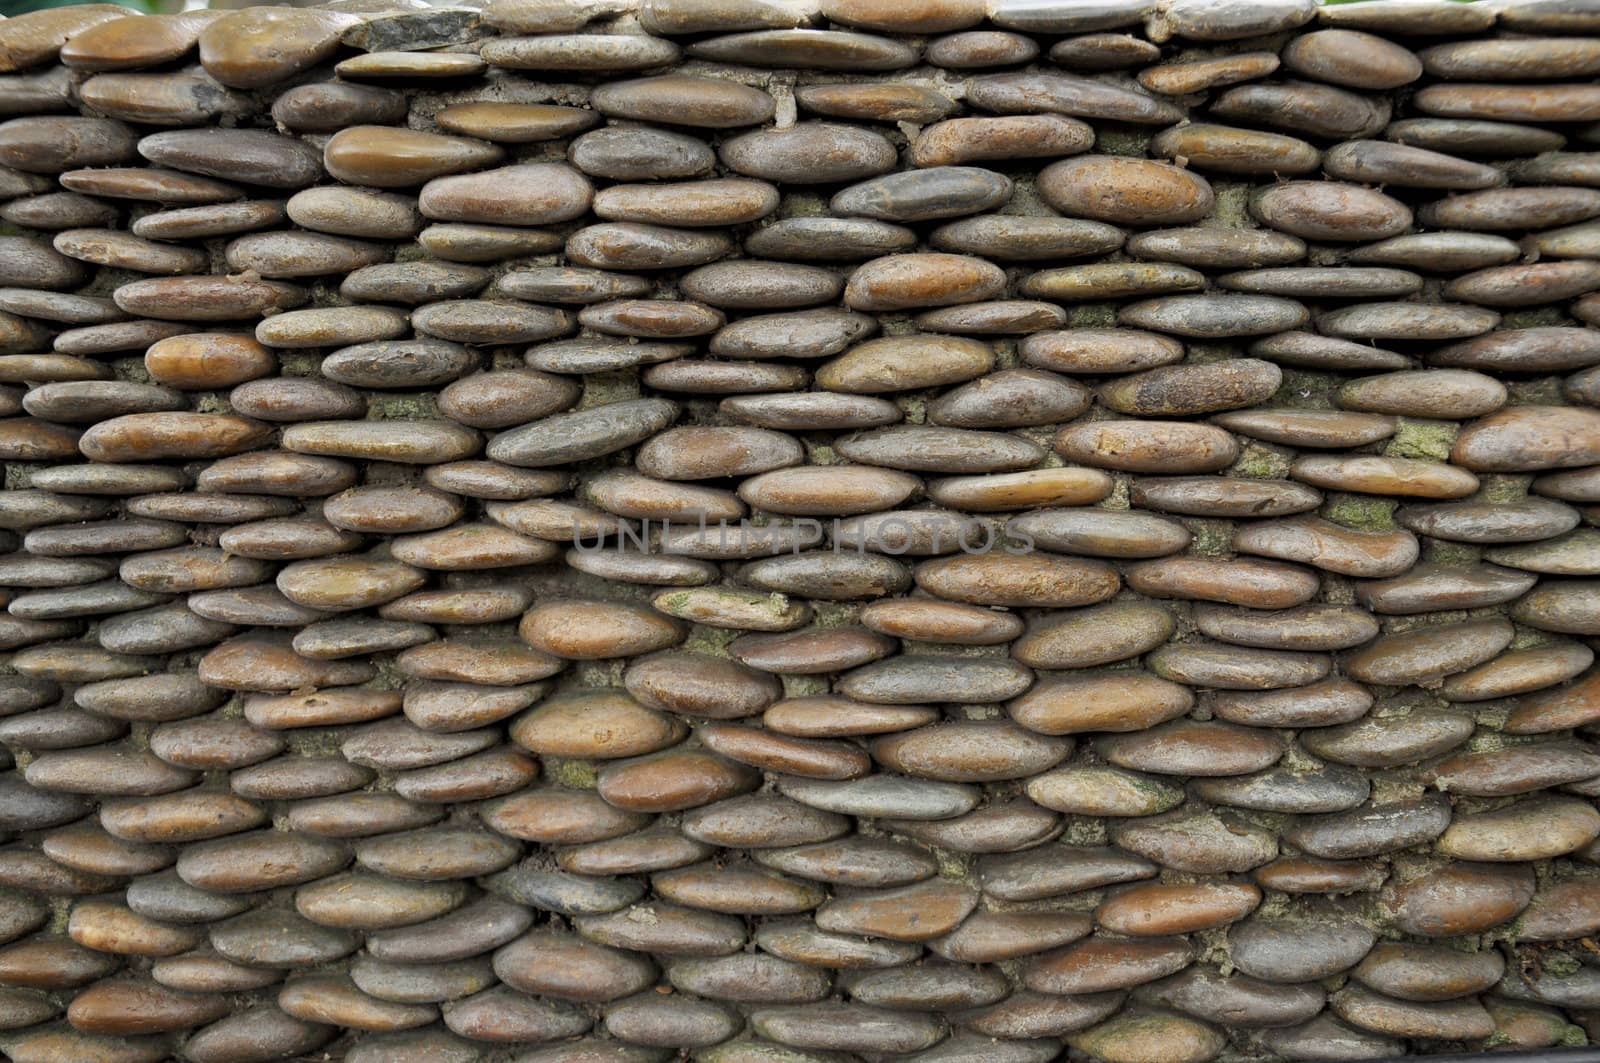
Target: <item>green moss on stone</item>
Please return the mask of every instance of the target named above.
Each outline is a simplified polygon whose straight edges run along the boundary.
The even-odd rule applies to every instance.
[[[336,728],[304,729],[290,734],[285,738],[290,749],[297,754],[311,756],[340,756],[344,739],[349,735]]]
[[[807,442],[806,447],[808,454],[808,464],[813,465],[826,466],[842,464],[831,445],[819,442]]]
[[[1215,205],[1211,214],[1199,224],[1211,227],[1245,229],[1254,228],[1255,224],[1249,213],[1248,207],[1253,190],[1252,185],[1242,182],[1213,182]]]
[[[1237,345],[1196,343],[1188,345],[1185,362],[1189,364],[1203,364],[1223,362],[1245,356]]]
[[[1270,479],[1280,479],[1287,476],[1291,462],[1289,456],[1257,443],[1247,443],[1242,449],[1240,456],[1228,471],[1230,475],[1249,478]]]
[[[939,876],[944,879],[966,883],[975,883],[976,871],[976,861],[972,854],[962,853],[936,848],[932,850],[939,869]]]
[[[784,697],[791,698],[825,694],[829,692],[829,681],[827,676],[813,675],[781,675]]]
[[[682,646],[686,650],[713,656],[726,657],[728,646],[741,634],[740,630],[717,628],[701,625],[695,625]]]
[[[1232,555],[1232,539],[1233,527],[1232,522],[1219,520],[1197,519],[1190,519],[1186,523],[1194,535],[1188,552],[1200,556],[1215,557]]]
[[[1075,846],[1095,846],[1107,844],[1108,836],[1106,821],[1102,819],[1074,816],[1071,817],[1062,838],[1067,844]]]
[[[279,353],[280,375],[288,377],[313,377],[319,375],[322,355],[304,352],[284,351]]]
[[[896,404],[902,411],[904,415],[904,423],[914,425],[926,424],[928,399],[924,394],[913,393],[897,396],[895,400]]]
[[[1113,484],[1111,493],[1098,503],[1098,508],[1120,511],[1125,511],[1131,509],[1131,480],[1126,474],[1113,474]]]
[[[1564,642],[1565,640],[1551,633],[1532,628],[1518,627],[1510,647],[1514,650],[1532,649]]]
[[[574,789],[596,789],[598,773],[595,765],[591,762],[582,760],[547,757],[544,762],[549,779],[562,786]]]
[[[1507,381],[1507,387],[1512,405],[1565,405],[1566,401],[1561,389],[1561,377],[1549,376],[1530,380],[1516,381]]]
[[[368,401],[367,420],[425,420],[438,418],[439,414],[434,395],[430,393],[409,394],[371,394]]]
[[[1556,977],[1570,977],[1577,974],[1583,970],[1583,964],[1578,960],[1564,952],[1556,951],[1551,951],[1540,956],[1540,967],[1545,974],[1552,975]]]
[[[51,935],[66,936],[74,899],[69,897],[57,897],[50,900],[51,913],[48,931]]]
[[[802,193],[789,193],[782,196],[782,208],[780,216],[784,218],[830,217],[827,202],[821,195]]]
[[[1571,323],[1559,305],[1509,311],[1504,314],[1500,327],[1504,329],[1515,329],[1566,325]]]
[[[1389,442],[1384,451],[1385,455],[1393,457],[1447,461],[1460,426],[1451,422],[1401,418],[1399,429]]]
[[[119,358],[111,364],[115,379],[140,383],[150,383],[151,379],[142,357]]]
[[[813,605],[813,626],[820,628],[831,628],[854,624],[860,608],[852,603],[816,601]]]
[[[1334,398],[1341,383],[1341,378],[1329,374],[1293,369],[1284,369],[1281,383],[1273,399],[1273,405],[1298,409],[1331,409],[1335,407]]]
[[[621,686],[626,665],[626,661],[619,659],[578,662],[574,673],[580,685],[592,687]]]
[[[1110,328],[1116,326],[1116,305],[1112,303],[1086,303],[1068,308],[1068,323],[1072,328]]]
[[[1533,477],[1529,475],[1489,474],[1480,474],[1480,489],[1474,500],[1499,503],[1519,502],[1526,497]]]
[[[1445,565],[1468,565],[1476,563],[1481,557],[1482,549],[1472,544],[1447,542],[1442,540],[1427,538],[1424,542],[1424,560],[1430,563]]]
[[[1374,496],[1354,494],[1336,494],[1330,498],[1323,511],[1328,519],[1347,527],[1368,530],[1388,530],[1394,527],[1393,514],[1398,506],[1397,500]]]
[[[1094,150],[1101,154],[1145,158],[1153,134],[1148,130],[1136,127],[1118,126],[1096,128]]]
[[[578,409],[587,409],[637,398],[640,396],[639,376],[636,369],[631,368],[608,372],[589,374],[584,377],[584,390]]]

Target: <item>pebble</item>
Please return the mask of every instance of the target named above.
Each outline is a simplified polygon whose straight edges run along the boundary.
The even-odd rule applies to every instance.
[[[281,82],[329,57],[338,47],[340,34],[357,20],[352,16],[328,11],[287,11],[286,10],[239,11],[208,23],[199,36],[200,59],[207,73],[222,83],[240,89],[258,89]]]
[[[1139,731],[1186,714],[1194,705],[1193,695],[1181,685],[1148,674],[1126,673],[1115,676],[1060,677],[1041,684],[1008,706],[1010,716],[1025,727],[1046,734],[1069,734],[1090,731]]]
[[[1427,498],[1460,498],[1475,493],[1479,478],[1459,467],[1423,459],[1355,456],[1341,457],[1317,455],[1297,459],[1291,467],[1291,476],[1315,486],[1328,489]]]
[[[1552,798],[1526,801],[1494,811],[1458,816],[1438,840],[1436,847],[1440,853],[1453,858],[1499,863],[1553,858],[1583,847],[1600,834],[1600,817],[1588,802],[1577,799]]]
[[[1191,535],[1183,526],[1166,518],[1131,512],[1109,512],[1097,509],[1077,510],[1069,508],[1039,511],[1008,521],[1006,529],[1037,546],[1070,553],[1109,557],[1144,557],[1161,556],[1182,550],[1191,540]]]
[[[1205,425],[1133,420],[1109,420],[1068,426],[1055,438],[1055,450],[1063,457],[1086,464],[1130,472],[1192,473],[1216,471],[1232,463],[1238,453],[1238,443],[1222,430]]]
[[[1414,536],[1404,531],[1381,532],[1350,529],[1316,517],[1300,516],[1277,521],[1255,522],[1235,533],[1233,543],[1235,550],[1303,563],[1343,575],[1372,578],[1395,576],[1411,568],[1419,556],[1420,546]]]
[[[1535,892],[1534,880],[1528,868],[1503,868],[1485,864],[1452,861],[1432,870],[1390,882],[1384,889],[1380,903],[1384,911],[1403,932],[1421,937],[1440,938],[1481,932],[1514,917],[1529,904]]]
[[[1442,754],[1464,742],[1471,735],[1471,721],[1458,713],[1421,710],[1405,715],[1371,718],[1313,733],[1305,744],[1310,751],[1318,756],[1357,766],[1384,766],[1410,762],[1423,757]]]
[[[930,1048],[945,1037],[947,1029],[942,1019],[930,1016],[907,1015],[857,1004],[829,1003],[787,1008],[758,1009],[751,1017],[753,1029],[782,1045],[828,1051],[908,1053]]]
[[[848,187],[835,194],[828,205],[834,213],[897,223],[928,221],[979,213],[1001,206],[1012,196],[1014,186],[1010,179],[983,168],[967,166],[939,166],[876,177]]]
[[[1280,60],[1276,53],[1265,51],[1250,51],[1213,57],[1197,58],[1185,57],[1180,61],[1150,66],[1138,72],[1136,78],[1142,86],[1153,92],[1169,96],[1181,96],[1251,80],[1269,75],[1279,68]]]
[[[302,288],[281,282],[243,278],[211,278],[193,275],[134,281],[120,286],[112,293],[117,306],[128,313],[191,321],[236,321],[255,318],[267,310],[288,310],[305,302],[306,294]]]
[[[1121,231],[1105,223],[1076,219],[1026,217],[1009,215],[985,214],[950,222],[933,231],[930,242],[939,250],[982,255],[1003,260],[1031,261],[1061,257],[1079,257],[1113,250],[1122,246],[1124,237]]]
[[[181,130],[154,134],[142,138],[138,144],[139,154],[152,162],[179,170],[227,180],[239,180],[270,188],[299,188],[315,181],[322,175],[320,161],[314,149],[296,140],[273,133],[245,130]]]
[[[785,129],[763,130],[741,134],[723,142],[718,151],[721,159],[730,169],[750,177],[784,184],[829,184],[860,180],[891,170],[897,158],[893,146],[879,134],[854,127],[817,122],[803,122]]]
[[[1594,448],[1600,445],[1600,414],[1593,410],[1529,405],[1512,408],[1492,414],[1466,426],[1456,440],[1451,452],[1452,461],[1478,471],[1507,472],[1535,471],[1592,464]]]
[[[503,151],[494,145],[471,139],[372,125],[357,125],[340,130],[325,145],[323,162],[330,176],[353,184],[392,188],[421,185],[435,178],[496,163],[503,157]]]
[[[1076,154],[1088,150],[1092,143],[1092,132],[1083,122],[1057,115],[1025,115],[1008,117],[950,119],[925,128],[911,145],[910,158],[914,165],[925,167],[955,166],[970,162],[1021,157],[1056,157]]]
[[[1382,637],[1347,660],[1346,669],[1353,678],[1392,686],[1439,680],[1448,675],[1482,663],[1504,649],[1510,643],[1511,629],[1502,621],[1489,620],[1414,630]]]
[[[1291,71],[1304,77],[1352,88],[1371,90],[1395,89],[1418,79],[1423,74],[1424,60],[1385,38],[1360,31],[1336,28],[1311,32],[1298,37],[1283,53],[1283,62]]]
[[[688,47],[688,54],[693,58],[750,65],[828,70],[877,71],[899,70],[915,64],[918,52],[910,46],[889,38],[837,30],[780,29],[728,35],[699,42]]]
[[[1228,89],[1211,104],[1211,114],[1231,121],[1277,127],[1298,135],[1334,141],[1361,139],[1373,136],[1387,126],[1391,113],[1390,103],[1370,96],[1314,82],[1287,81],[1278,83],[1247,84]]]
[[[1202,169],[1231,174],[1301,174],[1317,169],[1322,155],[1308,143],[1290,136],[1203,123],[1194,123],[1163,131],[1151,140],[1151,148],[1154,153],[1170,159],[1182,159]]]
[[[1335,995],[1332,999],[1332,1008],[1337,1014],[1356,1025],[1384,1034],[1419,1038],[1472,1037],[1493,1032],[1494,1023],[1488,1012],[1474,1001],[1461,1001],[1424,1004],[1397,1002],[1361,988],[1352,988]]]
[[[1370,241],[1395,236],[1409,228],[1412,220],[1410,210],[1394,199],[1362,187],[1331,182],[1286,182],[1255,195],[1250,204],[1251,215],[1268,226],[1308,240],[1333,240]]]
[[[1210,212],[1216,197],[1206,180],[1165,163],[1105,156],[1083,156],[1049,165],[1039,175],[1040,190],[1047,203],[1061,213],[1110,223],[1183,224],[1197,220]]]
[[[1124,306],[1117,315],[1120,322],[1159,332],[1170,332],[1190,338],[1211,339],[1281,332],[1305,325],[1309,318],[1307,310],[1298,302],[1268,295],[1224,294],[1220,295],[1169,295]]]
[[[1499,980],[1504,970],[1504,960],[1495,952],[1462,953],[1441,946],[1418,943],[1383,942],[1376,946],[1352,973],[1353,978],[1374,991],[1399,1000],[1430,1002],[1460,998],[1487,989]]]
[[[659,77],[607,83],[591,95],[591,105],[606,116],[637,121],[662,121],[671,124],[721,129],[760,124],[772,117],[776,104],[766,92],[732,82],[684,75],[665,75]]]
[[[1592,661],[1581,645],[1557,643],[1548,647],[1509,652],[1484,665],[1448,679],[1441,689],[1444,696],[1451,701],[1479,701],[1541,690],[1575,677]],[[1539,703],[1518,706],[1507,727],[1538,726],[1539,712],[1552,707]]]
[[[1043,112],[1140,124],[1166,124],[1178,118],[1178,112],[1171,105],[1135,90],[1077,76],[1021,73],[992,75],[973,79],[968,85],[967,98],[978,109],[1002,114]]]

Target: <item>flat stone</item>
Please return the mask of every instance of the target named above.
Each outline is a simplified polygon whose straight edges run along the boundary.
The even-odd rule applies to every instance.
[[[1342,143],[1327,152],[1324,164],[1331,176],[1347,181],[1392,184],[1406,187],[1443,188],[1468,191],[1494,187],[1502,182],[1503,176],[1491,166],[1423,148],[1389,141],[1361,140]]]
[[[1417,943],[1383,942],[1376,946],[1352,973],[1354,979],[1377,992],[1394,999],[1427,1002],[1455,999],[1485,990],[1498,981],[1505,969],[1504,960],[1495,952],[1458,952],[1447,947]]]
[[[994,353],[988,345],[974,340],[956,337],[907,335],[867,341],[851,348],[845,354],[819,368],[817,381],[830,390],[859,394],[871,394],[928,387],[964,381],[983,374],[993,365]]]
[[[188,321],[233,321],[256,318],[265,311],[289,309],[305,302],[306,294],[302,288],[281,282],[233,277],[208,277],[194,275],[134,281],[120,286],[112,293],[117,305],[128,313]]]
[[[1164,163],[1107,156],[1084,156],[1052,164],[1039,174],[1041,192],[1048,203],[1063,214],[1114,223],[1181,224],[1197,220],[1210,212],[1215,197],[1204,179]]]
[[[1493,811],[1457,816],[1436,843],[1438,851],[1453,858],[1499,863],[1548,859],[1564,855],[1584,846],[1600,834],[1600,817],[1586,800],[1568,798],[1551,798],[1525,801]]]
[[[595,124],[597,119],[593,112],[571,107],[547,104],[476,101],[451,104],[438,111],[434,121],[446,132],[500,143],[532,143],[567,137],[582,132]]]
[[[779,29],[727,35],[699,42],[689,47],[688,53],[695,58],[752,65],[809,69],[863,71],[897,70],[913,65],[917,57],[916,51],[907,45],[889,38],[837,30]]]
[[[1352,655],[1346,662],[1346,672],[1361,681],[1393,685],[1434,682],[1448,675],[1482,663],[1503,650],[1510,643],[1511,631],[1506,622],[1490,620],[1427,628],[1383,636],[1366,648]]]
[[[241,181],[273,188],[299,188],[318,180],[322,173],[321,162],[314,149],[292,138],[268,132],[245,130],[183,130],[149,135],[141,139],[138,146],[139,154],[154,163],[205,176]]]
[[[1373,931],[1331,907],[1288,920],[1278,920],[1257,916],[1235,926],[1229,932],[1230,953],[1235,964],[1247,974],[1270,981],[1303,982],[1336,974],[1356,965],[1371,949],[1377,938]]]
[[[1416,80],[1423,73],[1423,60],[1401,47],[1381,37],[1356,30],[1329,29],[1315,31],[1298,37],[1283,55],[1283,63],[1296,73],[1306,77],[1357,89],[1378,90],[1393,89]]]
[[[1403,716],[1377,717],[1319,730],[1307,736],[1305,745],[1316,756],[1362,767],[1381,767],[1410,762],[1422,757],[1440,755],[1465,742],[1471,733],[1471,720],[1457,713],[1422,710]]]
[[[1175,617],[1162,607],[1140,603],[1113,603],[1034,621],[1013,648],[1013,656],[1030,667],[1053,669],[1090,667],[1138,656],[1165,643],[1175,630]]]
[[[1304,81],[1284,81],[1276,83],[1247,84],[1228,89],[1212,102],[1210,110],[1215,116],[1237,122],[1275,127],[1302,137],[1339,141],[1370,137],[1384,129],[1390,116],[1390,106],[1387,101],[1328,85]]]
[[[223,84],[242,89],[256,89],[279,83],[329,57],[337,49],[341,32],[358,21],[354,16],[336,12],[269,9],[236,12],[208,23],[199,36],[200,59],[207,72]]]
[[[168,1032],[205,1024],[223,1017],[229,1011],[225,999],[216,994],[191,994],[176,992],[149,981],[129,978],[104,980],[80,992],[69,1006],[67,1016],[73,1027],[85,1033],[123,1036]]]
[[[398,121],[406,114],[406,100],[403,94],[391,89],[340,82],[322,82],[296,86],[281,93],[273,103],[272,117],[291,130],[334,133],[348,126]]]
[[[1332,997],[1331,1006],[1334,1012],[1355,1025],[1387,1035],[1420,1038],[1474,1037],[1481,1031],[1493,1031],[1494,1021],[1477,1001],[1461,1000],[1451,1002],[1417,1003],[1396,1001],[1359,987],[1344,990]]]
[[[887,256],[867,263],[851,275],[844,294],[846,305],[858,311],[900,310],[978,301],[999,294],[1004,286],[1004,275],[996,266],[978,258],[934,253]]]
[[[1201,169],[1227,174],[1302,174],[1317,169],[1322,155],[1309,143],[1286,135],[1204,123],[1192,123],[1163,131],[1150,142],[1153,153],[1169,159],[1183,159]]]
[[[389,188],[421,185],[435,178],[496,163],[503,157],[503,151],[491,144],[469,139],[389,127],[357,125],[342,130],[329,140],[324,150],[324,163],[330,175],[348,183]]]
[[[43,10],[31,13],[35,16],[7,26],[4,36],[0,38],[0,47],[5,55],[0,71],[11,73],[49,62],[55,58],[69,39],[96,26],[119,20],[130,14],[114,5],[95,4],[68,10]]]
[[[759,90],[731,82],[680,75],[666,75],[661,77],[607,83],[590,96],[594,108],[611,117],[713,128],[732,128],[763,123],[773,115],[775,104],[770,96]]]
[[[1166,124],[1178,118],[1178,111],[1171,105],[1133,89],[1124,88],[1086,77],[1020,73],[991,75],[972,79],[968,86],[967,99],[980,110],[1003,114],[1057,113],[1082,118],[1093,118],[1142,124]]]

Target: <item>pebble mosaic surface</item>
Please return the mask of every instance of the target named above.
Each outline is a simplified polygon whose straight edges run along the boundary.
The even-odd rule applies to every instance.
[[[144,16],[94,4],[0,20],[0,744],[0,1050],[16,1063],[800,1062],[1340,1060],[1600,1041],[1600,669],[1600,140],[1600,4],[1262,0],[570,0],[489,0],[482,10],[343,0],[328,7]]]

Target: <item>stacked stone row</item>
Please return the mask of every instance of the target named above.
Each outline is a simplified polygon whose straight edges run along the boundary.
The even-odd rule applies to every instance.
[[[1600,3],[1243,0],[490,0],[481,8],[344,0],[326,6],[144,16],[93,3],[0,21],[0,651],[0,1051],[19,1063],[778,1061],[1331,1060],[1600,1042],[1600,670],[1600,151]]]

